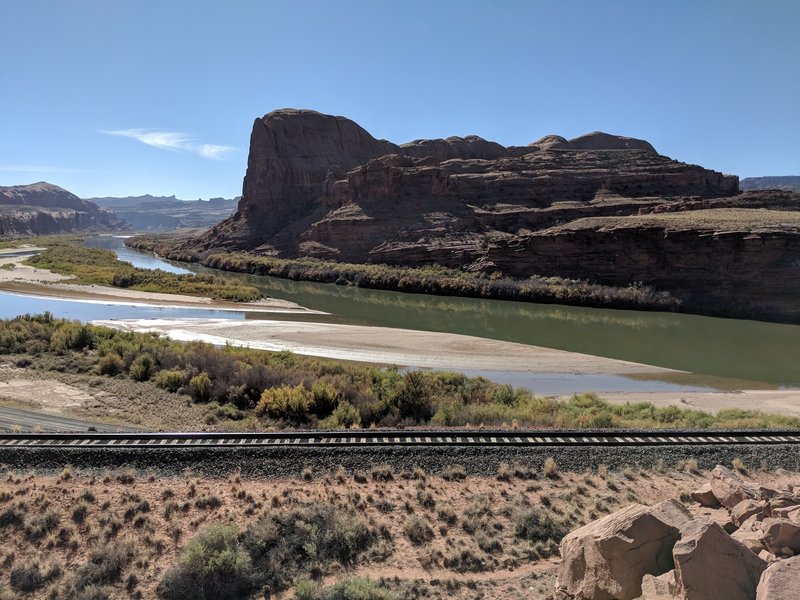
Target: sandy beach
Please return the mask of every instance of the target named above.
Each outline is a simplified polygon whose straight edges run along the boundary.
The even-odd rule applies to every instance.
[[[178,340],[200,340],[219,345],[227,344],[273,351],[286,350],[299,354],[354,361],[442,369],[463,369],[583,374],[625,374],[668,373],[670,369],[547,348],[463,335],[391,328],[291,321],[233,321],[222,319],[150,319],[146,320],[101,320],[92,323],[132,331],[154,331]]]

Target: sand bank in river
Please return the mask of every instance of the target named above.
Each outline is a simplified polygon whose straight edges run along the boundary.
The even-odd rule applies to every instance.
[[[771,414],[800,417],[800,390],[782,390],[751,390],[695,392],[628,392],[598,393],[599,397],[610,402],[619,404],[639,402],[648,402],[658,407],[675,406],[715,413],[721,410],[735,408],[746,410],[756,410]]]
[[[58,298],[65,298],[113,304],[125,304],[142,306],[195,308],[259,312],[325,314],[318,311],[312,311],[290,301],[272,298],[266,298],[256,302],[242,303],[218,301],[210,298],[186,295],[148,292],[97,285],[79,285],[67,283],[71,277],[32,267],[21,263],[42,248],[29,247],[0,251],[0,290],[22,294]],[[12,264],[12,268],[2,266]]]
[[[234,321],[222,319],[151,319],[147,320],[106,320],[93,323],[133,331],[156,331],[178,340],[200,340],[215,344],[230,344],[271,351],[286,350],[300,354],[363,362],[443,369],[456,369],[586,374],[627,374],[668,373],[668,369],[594,356],[522,344],[454,334],[379,327],[288,321]]]

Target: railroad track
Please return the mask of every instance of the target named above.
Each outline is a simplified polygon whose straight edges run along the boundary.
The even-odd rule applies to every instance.
[[[402,446],[549,446],[659,446],[682,445],[747,445],[800,444],[800,430],[671,431],[605,431],[599,430],[561,431],[496,431],[472,429],[468,430],[365,430],[343,431],[299,431],[244,433],[136,433],[124,432],[102,433],[0,433],[0,454],[4,448],[52,448],[190,448],[271,447],[341,447]]]

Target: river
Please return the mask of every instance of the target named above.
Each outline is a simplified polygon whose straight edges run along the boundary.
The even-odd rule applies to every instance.
[[[598,309],[390,292],[238,274],[209,269],[198,265],[168,262],[151,255],[126,248],[121,237],[100,236],[88,239],[87,245],[115,250],[121,258],[137,266],[181,272],[209,273],[238,279],[257,287],[270,296],[290,300],[308,308],[323,311],[331,315],[279,315],[225,311],[98,305],[88,307],[83,303],[44,299],[24,303],[26,313],[50,309],[55,315],[79,319],[197,317],[263,319],[300,319],[457,333],[542,346],[660,366],[691,372],[671,378],[672,383],[695,387],[738,388],[794,387],[800,384],[800,326],[669,313]],[[0,316],[8,317],[21,304],[0,293]]]

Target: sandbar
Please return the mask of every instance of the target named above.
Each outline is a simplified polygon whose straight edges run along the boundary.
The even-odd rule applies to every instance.
[[[274,298],[266,298],[253,302],[244,303],[219,301],[206,297],[141,291],[100,285],[78,285],[69,283],[71,277],[36,268],[21,263],[42,248],[29,247],[0,251],[0,267],[13,263],[13,268],[0,268],[0,290],[19,294],[55,298],[83,300],[89,302],[138,306],[192,308],[249,312],[282,313],[326,314],[320,311],[310,310],[290,301]]]
[[[361,362],[439,369],[455,369],[584,374],[641,374],[670,373],[670,369],[560,350],[465,335],[381,327],[275,320],[253,320],[235,321],[224,319],[124,319],[120,320],[98,320],[91,323],[129,331],[157,332],[180,341],[203,341],[218,345],[228,344],[255,349],[275,351],[290,351],[298,354]]]

